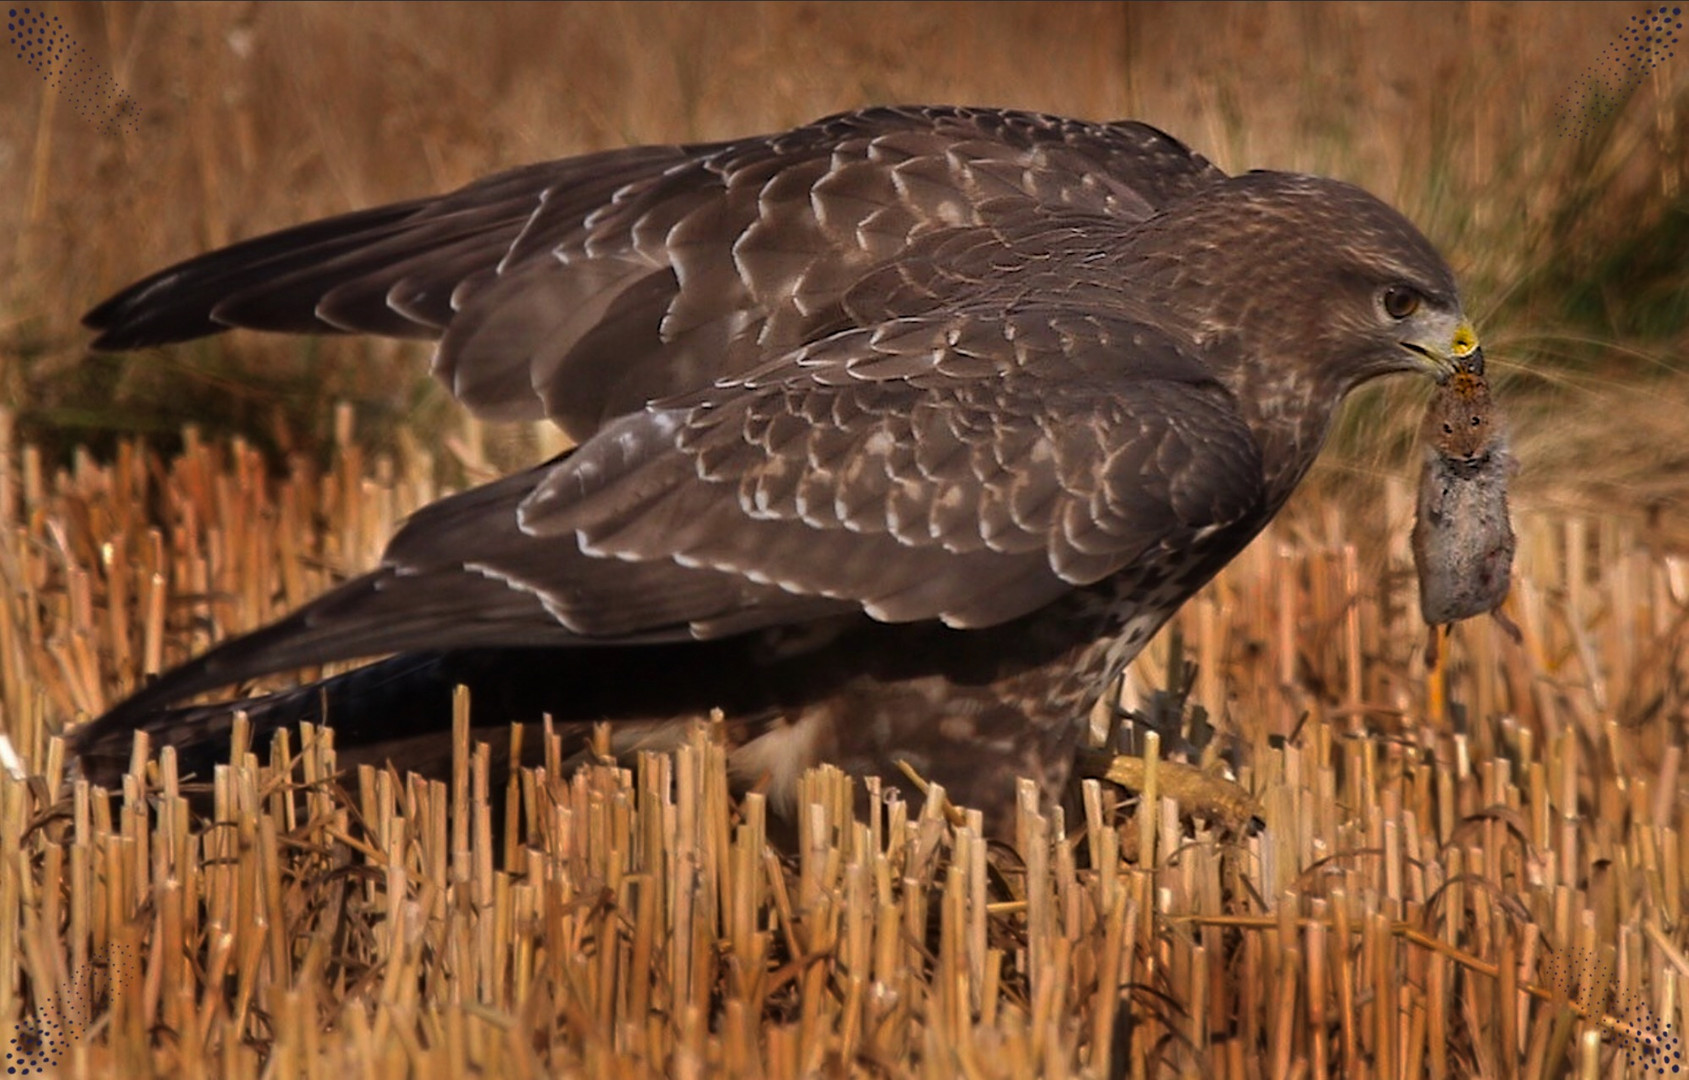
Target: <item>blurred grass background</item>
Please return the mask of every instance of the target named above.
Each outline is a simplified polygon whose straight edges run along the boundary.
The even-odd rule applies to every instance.
[[[1230,171],[1267,167],[1323,173],[1358,182],[1406,211],[1449,256],[1464,283],[1525,460],[1519,497],[1548,507],[1642,514],[1673,540],[1689,540],[1681,496],[1689,469],[1683,417],[1689,405],[1689,200],[1683,183],[1689,151],[1689,62],[1679,55],[1628,84],[1597,62],[1642,4],[1020,4],[236,4],[53,4],[73,39],[101,61],[142,109],[136,131],[102,132],[11,55],[0,67],[0,404],[15,409],[22,434],[64,459],[78,443],[106,452],[122,434],[143,433],[168,450],[184,422],[248,437],[272,455],[324,454],[334,439],[329,401],[351,401],[365,437],[438,439],[466,422],[425,373],[427,348],[357,339],[298,340],[245,333],[133,356],[90,355],[76,318],[95,301],[146,272],[217,245],[318,216],[452,188],[500,167],[631,143],[710,140],[767,131],[869,103],[991,103],[1096,118],[1138,117],[1174,133]],[[1368,391],[1346,411],[1335,445],[1304,500],[1376,498],[1378,474],[1414,469],[1409,444],[1424,390],[1410,381]],[[1592,73],[1622,102],[1602,120],[1568,90]],[[539,452],[532,432],[491,432],[495,460],[508,465]]]

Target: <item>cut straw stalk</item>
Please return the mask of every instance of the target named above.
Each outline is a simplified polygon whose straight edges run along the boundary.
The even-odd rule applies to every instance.
[[[768,844],[762,798],[730,799],[719,731],[701,730],[681,753],[564,774],[563,732],[540,732],[545,768],[515,770],[502,819],[492,817],[489,751],[460,723],[450,784],[361,769],[338,796],[328,732],[282,736],[260,762],[240,733],[230,765],[214,775],[211,820],[194,820],[169,755],[138,754],[118,817],[84,785],[71,788],[68,819],[30,829],[63,776],[63,747],[51,736],[77,706],[109,701],[207,638],[257,624],[328,582],[323,559],[346,571],[426,486],[345,455],[327,472],[270,481],[249,450],[192,440],[182,458],[141,467],[143,453],[46,477],[27,451],[15,517],[0,542],[0,567],[17,582],[0,622],[0,670],[24,672],[31,691],[8,682],[0,701],[21,757],[53,782],[0,781],[8,823],[0,888],[0,987],[19,988],[128,944],[142,960],[135,988],[101,1000],[112,1019],[79,1052],[92,1070],[116,1060],[138,1075],[319,1068],[325,1060],[524,1071],[653,1066],[793,1074],[829,1066],[1010,1075],[1017,1069],[1245,1074],[1256,1046],[1287,1074],[1349,1076],[1365,1060],[1437,1076],[1586,1059],[1591,1032],[1612,1052],[1641,1029],[1581,986],[1559,986],[1541,957],[1614,956],[1612,991],[1659,1003],[1671,1023],[1686,973],[1677,926],[1685,839],[1668,724],[1679,701],[1624,727],[1612,694],[1684,620],[1683,570],[1611,529],[1596,530],[1575,617],[1568,589],[1539,589],[1540,555],[1578,534],[1559,521],[1522,521],[1520,650],[1465,625],[1449,641],[1448,700],[1465,711],[1458,732],[1431,723],[1411,643],[1420,629],[1371,600],[1336,521],[1315,546],[1269,531],[1265,557],[1244,557],[1177,623],[1204,666],[1192,695],[1244,750],[1237,782],[1153,751],[1094,769],[1138,794],[1136,820],[1115,821],[1115,786],[1082,786],[1083,835],[1069,837],[1061,809],[1023,798],[1016,853],[988,853],[976,817],[932,788],[922,810],[874,799],[869,820],[857,821],[854,781],[826,770],[804,779],[795,865]],[[1635,881],[1645,932],[1624,935],[1614,883]],[[1137,663],[1139,685],[1162,685],[1170,656],[1160,640]],[[1583,623],[1622,608],[1629,631],[1608,634]],[[1271,664],[1239,662],[1251,641],[1272,642]],[[1311,640],[1327,642],[1314,665],[1295,661]],[[1237,827],[1244,816],[1264,818],[1264,834]],[[173,508],[156,526],[141,508]]]

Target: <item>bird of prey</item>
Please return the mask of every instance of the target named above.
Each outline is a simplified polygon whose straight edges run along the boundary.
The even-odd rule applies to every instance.
[[[1153,633],[1270,520],[1311,466],[1344,394],[1377,375],[1481,370],[1481,354],[1446,263],[1407,219],[1361,189],[1333,180],[1263,170],[1230,177],[1170,135],[1138,122],[1096,123],[990,108],[899,107],[845,113],[774,135],[703,145],[628,148],[517,168],[444,195],[365,210],[255,238],[154,273],[88,313],[100,349],[135,349],[242,328],[298,333],[363,333],[435,340],[434,371],[469,409],[487,418],[554,420],[578,445],[561,457],[425,507],[394,535],[381,564],[268,627],[232,640],[169,672],[73,735],[73,749],[96,778],[125,767],[132,731],[145,728],[191,760],[226,736],[233,704],[187,705],[191,697],[267,673],[349,658],[389,657],[318,685],[245,703],[256,728],[327,717],[342,760],[438,763],[453,683],[471,686],[478,723],[611,721],[618,747],[667,745],[689,721],[720,711],[734,779],[786,795],[802,769],[821,761],[894,779],[901,758],[967,806],[1009,806],[1016,775],[1061,788],[1096,700]]]

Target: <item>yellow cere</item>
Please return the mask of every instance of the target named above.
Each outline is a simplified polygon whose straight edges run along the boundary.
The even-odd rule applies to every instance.
[[[1478,348],[1479,343],[1475,332],[1468,323],[1462,322],[1456,330],[1451,345],[1451,350],[1454,357],[1459,358],[1465,358],[1474,352]]]

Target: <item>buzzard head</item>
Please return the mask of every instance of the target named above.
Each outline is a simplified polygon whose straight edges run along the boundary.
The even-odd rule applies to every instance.
[[[1222,369],[1232,368],[1234,388],[1252,394],[1275,383],[1300,385],[1308,395],[1334,402],[1359,384],[1381,375],[1418,370],[1443,383],[1456,371],[1483,372],[1483,357],[1476,334],[1464,313],[1452,271],[1428,240],[1402,215],[1362,189],[1340,181],[1289,173],[1255,171],[1220,182],[1197,198],[1178,203],[1144,226],[1138,255],[1152,267],[1146,278],[1159,285],[1157,300],[1188,318]]]

